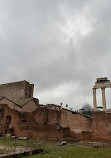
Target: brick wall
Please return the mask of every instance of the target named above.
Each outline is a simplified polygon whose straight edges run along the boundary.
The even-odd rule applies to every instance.
[[[60,123],[62,127],[69,127],[70,129],[71,134],[74,138],[83,139],[84,139],[84,134],[82,133],[83,131],[90,132],[92,131],[92,120],[91,118],[87,118],[79,114],[74,114],[70,111],[62,109],[61,114],[61,121]]]
[[[31,112],[38,108],[34,101],[32,100],[28,102],[22,107],[21,111],[30,112]]]
[[[60,111],[56,110],[54,110],[48,109],[48,124],[53,124],[60,125]]]
[[[67,136],[65,135],[69,135],[69,129],[65,128],[67,129],[62,128],[59,130],[58,131],[57,126],[59,123],[58,115],[60,118],[60,114],[57,110],[55,111],[49,110],[45,108],[38,108],[40,109],[36,109],[34,112],[30,113],[24,113],[24,118],[20,116],[20,118],[17,127],[14,131],[15,131],[15,135],[19,137],[29,137],[43,139],[63,139]],[[55,121],[56,119],[56,123]],[[21,113],[20,114],[21,116]]]
[[[12,109],[14,109],[20,111],[21,111],[21,107],[17,106],[17,105],[10,101],[5,98],[4,97],[1,101],[0,99],[0,104],[7,104],[9,108],[10,107]]]
[[[111,141],[111,113],[106,113],[102,111],[100,112],[94,112],[93,116],[93,120],[92,129],[93,130],[92,135],[92,140],[97,141]]]
[[[94,112],[93,117],[94,118],[87,118],[81,115],[77,114],[73,114],[72,112],[62,109],[62,111],[61,112],[57,110],[52,110],[45,108],[39,108],[34,111],[30,113],[24,112],[20,112],[13,109],[11,109],[6,105],[0,105],[0,126],[2,126],[2,134],[4,134],[8,128],[6,119],[7,117],[11,117],[11,124],[14,130],[14,135],[18,137],[28,137],[44,139],[64,139],[68,136],[69,137],[77,138],[78,140],[103,141],[111,141],[111,113],[99,112]],[[60,125],[61,127],[58,131],[57,126]]]
[[[38,109],[31,113],[23,112],[19,112],[13,109],[11,109],[6,105],[4,105],[0,110],[1,111],[0,114],[2,114],[2,116],[0,118],[0,126],[2,126],[2,134],[6,133],[7,128],[8,128],[6,120],[6,116],[11,117],[11,124],[14,130],[13,136],[14,135],[18,137],[27,137],[43,139],[63,139],[67,136],[65,135],[69,135],[69,129],[65,128],[67,129],[61,128],[59,131],[57,128],[57,124],[55,124],[55,120],[51,121],[49,120],[48,115],[52,112],[44,108],[42,109]],[[51,115],[50,118],[51,120],[54,115],[54,118],[58,117],[58,113],[56,112]],[[2,118],[4,119],[1,119]]]
[[[33,112],[34,120],[35,118],[36,123],[41,124],[47,124],[48,122],[48,112],[46,108],[41,108],[37,109],[37,110]]]
[[[19,81],[21,82],[16,82],[5,84],[0,85],[0,96],[4,96],[11,99],[18,98],[32,97],[33,95],[33,87],[35,86],[26,81]]]
[[[36,104],[34,100],[31,100],[28,102],[23,106],[19,106],[13,102],[12,102],[6,98],[2,98],[4,99],[0,100],[0,104],[7,104],[9,108],[24,112],[31,112],[38,108],[39,104],[39,100],[38,102],[38,106],[36,101]],[[37,102],[37,99],[36,100]]]

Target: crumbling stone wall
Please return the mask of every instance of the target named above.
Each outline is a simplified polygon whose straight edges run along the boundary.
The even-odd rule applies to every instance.
[[[30,137],[42,139],[47,139],[45,138],[52,139],[61,139],[65,138],[66,135],[69,135],[69,129],[65,128],[67,129],[62,128],[58,130],[57,128],[57,124],[58,126],[60,122],[59,123],[58,115],[60,118],[60,114],[59,111],[56,110],[54,113],[54,111],[46,109],[46,108],[36,109],[34,112],[30,113],[23,113],[24,116],[24,119],[21,115],[20,118],[17,127],[15,131],[15,135],[19,137]],[[20,116],[22,113],[19,114]],[[66,132],[63,131],[67,130],[66,131]],[[52,113],[50,112],[52,111]],[[56,123],[55,121],[56,119]]]
[[[48,104],[46,105],[47,109],[56,110],[60,111],[61,110],[61,106],[59,105],[52,104]]]
[[[83,116],[79,114],[75,114],[70,111],[62,109],[61,111],[56,110],[52,110],[45,108],[39,108],[32,112],[31,113],[27,112],[20,112],[13,109],[11,109],[6,105],[2,105],[1,103],[0,108],[0,120],[1,132],[0,134],[3,134],[7,132],[8,125],[7,122],[7,117],[11,117],[11,123],[13,130],[14,128],[13,135],[14,135],[18,137],[27,137],[43,139],[66,139],[67,137],[71,137],[76,138],[79,140],[101,141],[111,141],[111,113],[99,112],[94,112],[93,117],[94,118],[88,118]]]
[[[59,122],[57,122],[55,123],[55,118],[61,115],[57,113],[59,112],[57,110],[54,114],[54,110],[52,115],[51,112],[51,111],[45,108],[41,109],[37,109],[31,113],[23,112],[19,112],[13,109],[10,109],[8,106],[4,105],[6,106],[2,106],[1,111],[2,109],[2,116],[1,116],[3,119],[0,118],[0,125],[2,128],[2,134],[6,133],[8,128],[6,120],[7,116],[10,117],[11,117],[11,125],[13,129],[13,135],[17,136],[18,137],[28,137],[32,138],[47,139],[63,139],[67,136],[65,135],[69,135],[69,129],[67,128],[60,128],[58,131],[57,126],[58,124],[59,126]],[[51,113],[50,119],[48,117]],[[49,121],[53,118],[54,120]]]
[[[22,98],[33,97],[33,89],[34,85],[29,83],[30,82],[24,81],[19,81],[21,82],[16,82],[5,84],[0,85],[0,96],[4,96],[11,99],[18,98]]]
[[[41,108],[37,109],[37,110],[33,112],[34,120],[35,118],[36,123],[41,124],[47,124],[48,122],[48,112],[46,108]]]
[[[13,109],[11,109],[5,104],[0,104],[0,111],[2,111],[2,117],[0,114],[0,125],[2,128],[1,127],[2,131],[1,135],[2,133],[2,135],[6,133],[6,132],[9,127],[9,125],[7,125],[7,117],[10,117],[11,118],[11,122],[10,122],[12,126],[12,127],[16,127],[17,128],[16,124],[17,125],[19,121],[19,116],[17,111]]]
[[[53,124],[60,125],[60,111],[56,110],[54,110],[48,109],[48,124]]]
[[[111,141],[111,113],[106,113],[103,111],[96,111],[98,112],[94,112],[93,116],[92,131],[93,131],[92,134],[92,140],[97,141]]]
[[[85,132],[89,133],[92,132],[92,120],[91,118],[87,118],[82,115],[78,114],[74,114],[70,111],[63,109],[62,108],[61,115],[61,121],[60,125],[63,127],[69,127],[70,129],[71,134],[74,138],[83,139],[84,139]]]

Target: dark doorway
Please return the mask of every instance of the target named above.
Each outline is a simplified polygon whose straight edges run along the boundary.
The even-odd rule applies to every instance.
[[[11,123],[11,116],[6,116],[6,128],[9,128],[9,126]]]

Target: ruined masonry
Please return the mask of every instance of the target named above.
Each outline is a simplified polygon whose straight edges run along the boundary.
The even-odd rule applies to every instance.
[[[94,108],[93,115],[91,116],[86,115],[82,114],[62,108],[58,105],[50,104],[44,105],[40,105],[38,99],[33,97],[33,93],[34,85],[26,81],[23,81],[6,84],[0,85],[0,136],[4,135],[5,134],[10,134],[15,137],[26,137],[31,138],[42,139],[65,140],[84,141],[88,140],[89,141],[110,141],[111,143],[111,113],[106,110],[105,88],[110,88],[111,84],[107,77],[103,77],[105,78],[98,78],[93,89],[93,100]],[[99,89],[97,88],[102,88],[102,93],[103,111],[98,111],[97,109],[96,94],[96,89]]]
[[[11,83],[5,84],[0,85],[0,103],[3,104],[7,104],[9,108],[24,112],[31,112],[38,108],[39,106],[39,101],[38,99],[33,97],[34,84],[30,84],[30,83],[24,80],[24,81],[15,82]]]
[[[97,107],[96,94],[96,89],[101,88],[102,92],[102,97],[103,111],[106,111],[106,103],[105,92],[105,88],[111,88],[111,84],[110,80],[106,79],[108,78],[106,77],[102,78],[97,78],[97,82],[95,82],[95,85],[93,89],[93,101],[94,111],[97,111]]]

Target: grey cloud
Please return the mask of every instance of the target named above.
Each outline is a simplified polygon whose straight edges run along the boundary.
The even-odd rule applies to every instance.
[[[111,15],[110,6],[111,1],[107,0],[106,1],[94,0],[89,1],[87,0],[81,1],[75,0],[45,0],[1,0],[0,4],[0,70],[1,76],[0,83],[9,82],[26,79],[36,84],[35,91],[35,95],[39,94],[41,102],[45,102],[46,97],[47,95],[47,101],[51,102],[52,100],[56,101],[47,93],[50,91],[56,90],[56,88],[64,83],[68,84],[72,83],[72,88],[68,89],[67,93],[67,97],[59,94],[56,98],[58,101],[63,100],[64,104],[66,102],[72,104],[73,106],[83,104],[87,101],[91,102],[92,96],[92,88],[97,77],[106,76],[111,77],[110,66],[110,62],[111,54],[110,56],[111,47],[110,45],[111,41],[110,28],[111,24],[110,13]],[[82,34],[82,27],[86,28],[91,29],[87,34]],[[78,90],[73,91],[75,85],[79,84]],[[41,97],[44,91],[46,92],[43,98]],[[80,95],[80,99],[77,100],[77,96],[79,98]],[[77,102],[81,99],[81,103]]]

